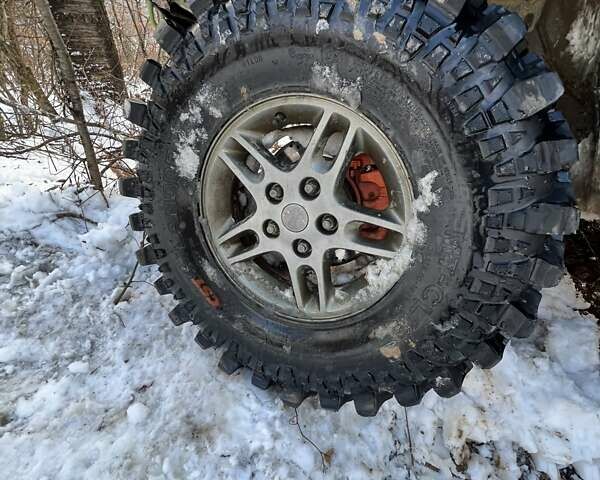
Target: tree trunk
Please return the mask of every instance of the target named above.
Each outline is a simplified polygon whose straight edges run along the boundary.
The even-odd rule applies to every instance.
[[[47,0],[34,0],[35,4],[39,11],[43,23],[56,54],[70,109],[78,130],[85,153],[87,167],[90,180],[96,189],[103,191],[102,179],[94,149],[85,120],[85,116],[81,99],[75,76],[75,72],[67,49],[52,13],[50,5]]]
[[[49,0],[53,15],[69,52],[74,67],[76,78],[81,86],[96,98],[110,98],[118,102],[122,101],[126,91],[122,68],[114,42],[106,10],[102,0]]]

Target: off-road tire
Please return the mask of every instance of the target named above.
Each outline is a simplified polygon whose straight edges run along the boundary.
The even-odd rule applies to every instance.
[[[541,289],[557,285],[563,274],[563,235],[575,232],[578,222],[568,171],[577,158],[577,145],[562,115],[554,107],[564,90],[557,75],[549,71],[541,59],[528,51],[525,40],[526,27],[517,15],[477,0],[310,1],[306,0],[236,0],[209,5],[203,0],[190,4],[192,15],[180,12],[166,15],[155,36],[170,58],[164,66],[150,59],[142,68],[141,77],[154,90],[149,103],[131,100],[126,107],[127,118],[144,130],[139,138],[124,143],[124,156],[138,161],[138,177],[120,180],[121,194],[141,199],[140,211],[129,218],[132,229],[146,232],[148,243],[137,253],[140,265],[157,264],[162,276],[154,283],[160,294],[172,294],[179,303],[169,316],[177,326],[189,321],[200,327],[195,341],[203,348],[223,348],[220,366],[228,375],[245,366],[253,372],[252,383],[260,388],[276,387],[285,403],[297,406],[308,396],[317,394],[322,408],[335,409],[352,400],[359,415],[375,415],[383,402],[394,396],[402,406],[416,405],[430,388],[444,398],[456,395],[473,364],[489,369],[499,362],[508,339],[528,336],[534,329]],[[446,135],[447,155],[455,165],[441,172],[440,203],[456,213],[469,212],[463,222],[424,218],[429,230],[424,265],[446,274],[417,283],[410,297],[389,293],[384,307],[364,320],[342,327],[307,328],[277,320],[268,312],[248,305],[213,263],[195,207],[196,182],[180,176],[174,164],[174,130],[184,127],[180,115],[190,109],[189,102],[206,83],[232,92],[237,77],[215,84],[220,71],[254,72],[259,86],[268,62],[282,59],[281,78],[288,63],[301,72],[312,66],[314,51],[343,77],[360,67],[364,86],[379,82],[382,89],[402,88],[419,99]],[[210,125],[203,125],[210,135],[201,142],[210,145],[212,132],[228,119],[210,117],[207,105],[199,105]],[[233,102],[243,106],[260,97],[259,87],[245,90],[236,84],[240,96]],[[355,67],[336,62],[336,53],[355,60]],[[402,319],[410,328],[392,328]],[[364,103],[371,94],[365,86]]]

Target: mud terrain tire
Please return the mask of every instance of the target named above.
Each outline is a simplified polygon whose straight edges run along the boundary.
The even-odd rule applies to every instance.
[[[157,264],[162,276],[154,283],[160,294],[172,294],[179,303],[169,316],[177,326],[190,321],[199,327],[196,342],[203,348],[222,348],[220,366],[228,375],[243,367],[252,370],[252,383],[260,388],[275,387],[285,403],[296,406],[309,396],[317,394],[321,407],[334,410],[352,400],[359,415],[374,416],[383,402],[393,396],[404,406],[416,405],[430,388],[443,398],[456,395],[473,364],[489,369],[499,362],[508,339],[528,336],[534,329],[541,289],[557,285],[563,274],[563,235],[575,232],[578,222],[568,171],[577,158],[577,145],[562,115],[553,108],[564,91],[560,79],[526,48],[526,27],[519,17],[503,8],[472,0],[308,1],[300,0],[234,0],[211,5],[204,1],[191,2],[190,12],[167,13],[155,36],[170,58],[164,66],[148,60],[140,75],[153,91],[150,102],[130,101],[126,106],[127,117],[144,130],[139,138],[124,143],[124,156],[139,161],[138,176],[120,181],[122,195],[141,198],[140,211],[129,218],[132,229],[146,232],[148,243],[137,253],[140,265]],[[333,69],[342,81],[361,79],[360,108],[396,142],[422,154],[408,166],[415,183],[429,171],[437,170],[440,205],[422,218],[428,230],[427,242],[414,253],[414,262],[403,278],[377,305],[349,319],[314,328],[285,320],[244,298],[220,270],[207,245],[196,201],[197,177],[211,142],[233,114],[271,93],[302,90],[349,102],[343,95],[313,81],[315,63]],[[200,132],[192,141],[199,168],[185,175],[176,161],[178,136],[195,128]],[[419,121],[435,132],[424,139],[407,128]],[[201,102],[207,87],[218,93],[216,102]],[[189,122],[193,110],[199,111],[202,125]]]

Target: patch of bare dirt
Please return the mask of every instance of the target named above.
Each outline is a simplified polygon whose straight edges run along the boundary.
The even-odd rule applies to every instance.
[[[581,220],[580,228],[577,233],[566,237],[566,241],[565,262],[568,270],[573,279],[577,289],[590,305],[587,311],[600,319],[600,221],[591,221]]]

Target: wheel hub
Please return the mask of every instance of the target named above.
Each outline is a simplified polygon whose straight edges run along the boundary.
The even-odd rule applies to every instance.
[[[315,95],[292,94],[273,97],[254,104],[229,121],[212,145],[201,175],[201,213],[208,226],[208,242],[223,271],[245,295],[281,315],[304,321],[331,321],[355,314],[369,307],[384,295],[385,291],[367,295],[361,293],[367,285],[363,270],[369,263],[379,259],[393,259],[404,242],[405,224],[410,215],[413,196],[409,178],[399,154],[381,130],[362,114],[336,101]],[[220,192],[233,192],[225,202]]]
[[[298,204],[289,204],[282,210],[281,218],[283,225],[290,231],[296,233],[302,232],[308,226],[309,220],[308,214],[305,208]]]

